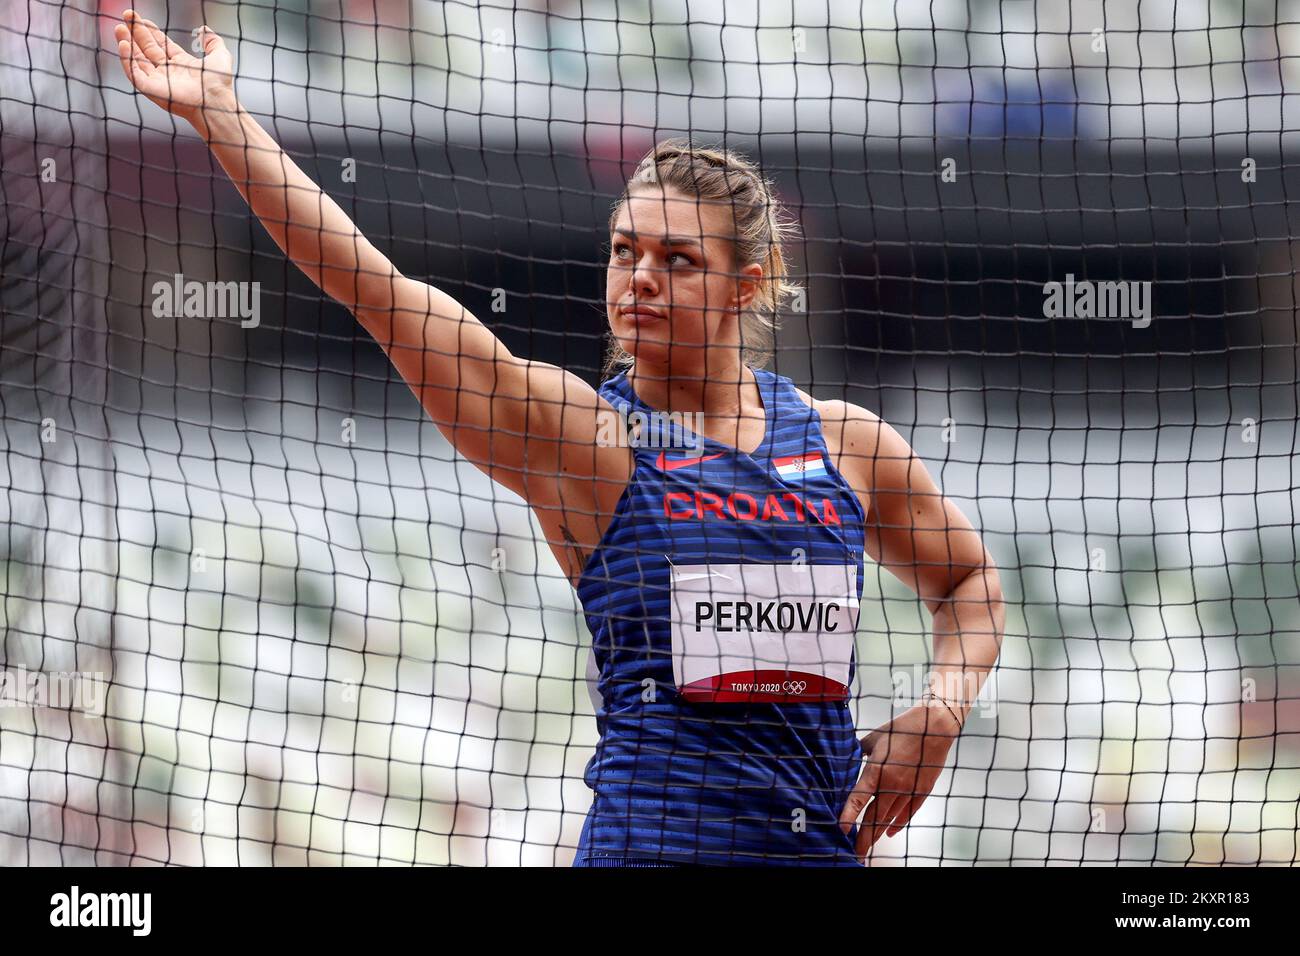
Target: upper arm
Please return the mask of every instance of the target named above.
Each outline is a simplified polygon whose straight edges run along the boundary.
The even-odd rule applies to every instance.
[[[851,483],[864,490],[867,503],[866,548],[871,557],[914,590],[932,611],[970,574],[992,563],[978,533],[955,503],[946,498],[912,447],[895,429],[867,410],[840,402],[844,406],[840,449],[842,468],[854,476]]]
[[[555,366],[518,358],[479,320],[452,297],[425,283],[399,276],[394,278],[393,307],[388,313],[358,313],[358,318],[374,335],[435,424],[461,455],[532,504],[556,504],[575,479],[611,476],[616,482],[630,475],[631,455],[627,448],[597,443],[602,417],[615,412],[582,378]]]
[[[555,367],[518,360],[494,334],[456,300],[433,286],[404,276],[356,227],[342,209],[287,156],[264,129],[244,111],[226,115],[238,128],[207,137],[211,148],[270,235],[303,272],[333,298],[347,307],[381,346],[438,427],[462,455],[534,505],[573,500],[577,507],[589,508],[588,489],[594,490],[597,501],[608,499],[609,486],[565,479],[602,477],[616,480],[631,473],[631,455],[624,446],[601,447],[596,441],[599,413],[609,408],[585,382]]]

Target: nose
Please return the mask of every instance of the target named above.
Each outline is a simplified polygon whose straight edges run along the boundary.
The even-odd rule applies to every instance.
[[[657,295],[659,290],[659,278],[650,253],[643,254],[631,271],[630,282],[630,288],[636,298],[651,298]]]

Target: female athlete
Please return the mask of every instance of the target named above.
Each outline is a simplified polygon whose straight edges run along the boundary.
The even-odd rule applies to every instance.
[[[585,775],[594,795],[574,865],[861,863],[876,840],[904,828],[931,791],[1000,646],[1004,615],[997,572],[977,532],[942,494],[902,436],[870,412],[842,401],[818,401],[762,366],[778,309],[789,292],[782,243],[789,229],[759,170],[732,152],[664,142],[647,154],[612,211],[606,301],[617,373],[597,390],[560,368],[516,357],[463,306],[438,289],[398,272],[242,107],[234,94],[232,56],[215,32],[202,28],[203,57],[193,56],[131,10],[115,31],[123,68],[138,91],[194,126],[280,248],[326,293],[348,307],[379,344],[457,452],[527,501],[583,605],[599,670],[599,743]],[[848,701],[865,554],[914,588],[934,617],[933,684],[918,704],[858,740]],[[634,421],[651,428],[609,428]]]

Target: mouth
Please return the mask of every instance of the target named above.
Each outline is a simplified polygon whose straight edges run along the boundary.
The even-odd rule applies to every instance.
[[[638,324],[661,320],[665,318],[664,314],[658,309],[645,305],[624,306],[618,310],[621,317]]]

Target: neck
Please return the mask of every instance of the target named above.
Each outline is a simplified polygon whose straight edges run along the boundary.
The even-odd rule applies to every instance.
[[[707,415],[735,416],[746,405],[749,392],[757,387],[753,371],[741,361],[738,351],[723,359],[690,369],[675,368],[671,373],[665,367],[638,360],[628,372],[628,380],[638,396],[651,407],[667,412],[701,412]]]

